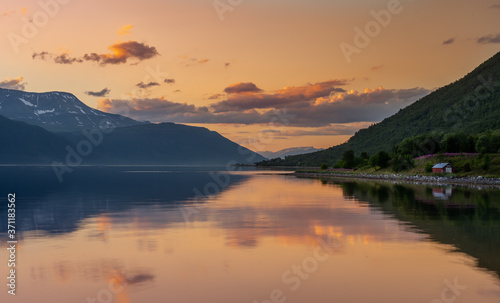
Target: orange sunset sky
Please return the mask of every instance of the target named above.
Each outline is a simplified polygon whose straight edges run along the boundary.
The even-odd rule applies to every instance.
[[[182,1],[162,0],[123,1],[113,0],[64,0],[14,1],[0,0],[0,87],[36,92],[63,91],[72,93],[89,106],[111,113],[124,113],[135,119],[156,122],[173,122],[207,127],[255,151],[274,150],[299,146],[329,147],[344,142],[358,130],[380,121],[436,89],[460,78],[500,50],[500,0],[469,1],[463,0],[350,0],[186,0]]]

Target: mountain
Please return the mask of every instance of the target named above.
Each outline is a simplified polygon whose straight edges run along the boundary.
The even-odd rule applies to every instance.
[[[48,164],[55,160],[59,160],[64,159],[65,153],[65,148],[70,142],[66,139],[58,136],[40,127],[27,124],[23,122],[14,121],[0,116],[0,164]]]
[[[265,159],[264,157],[233,142],[214,131],[203,128],[171,123],[163,123],[159,124],[150,124],[119,128],[115,129],[111,134],[103,134],[101,141],[96,135],[96,143],[91,154],[83,158],[83,163],[92,164],[165,165],[225,165],[232,161],[232,163],[251,164]],[[72,146],[78,146],[79,142],[91,141],[81,133],[62,134],[72,142]]]
[[[0,88],[0,115],[13,120],[25,122],[29,124],[40,126],[50,131],[73,131],[96,128],[102,123],[112,127],[123,127],[143,124],[146,122],[139,122],[123,116],[101,112],[86,105],[73,95],[69,93],[61,92],[34,93]]]
[[[2,149],[0,153],[0,164],[50,164],[54,161],[65,164],[69,158],[79,164],[152,165],[225,165],[230,162],[234,163],[249,164],[264,160],[265,158],[231,141],[217,133],[204,128],[170,123],[153,124],[148,122],[139,122],[126,117],[105,113],[88,107],[72,94],[59,92],[41,93],[33,93],[4,89],[0,89],[0,137]]]
[[[195,127],[171,123],[149,124],[118,128],[105,133],[97,129],[81,132],[64,132],[52,133],[40,127],[13,120],[0,116],[0,164],[51,164],[56,162],[68,165],[67,158],[70,154],[71,161],[86,165],[223,165],[240,163],[249,164],[264,160],[265,158],[235,143],[215,132],[201,127]]]
[[[313,147],[296,147],[292,148],[289,148],[274,152],[268,151],[256,152],[263,156],[269,159],[279,158],[283,158],[283,159],[287,156],[303,154],[306,154],[318,151],[325,150],[323,149],[317,149]]]
[[[500,53],[498,53],[461,79],[437,90],[381,122],[370,127],[359,131],[345,143],[325,150],[305,155],[290,156],[283,160],[277,159],[262,162],[258,165],[281,166],[318,166],[325,162],[331,165],[336,164],[342,157],[344,151],[354,150],[356,155],[366,152],[372,155],[381,150],[390,152],[393,146],[399,143],[406,138],[433,132],[463,132],[467,134],[477,134],[487,130],[500,128]]]

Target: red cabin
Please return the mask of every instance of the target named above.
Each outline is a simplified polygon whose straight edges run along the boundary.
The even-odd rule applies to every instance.
[[[456,173],[456,169],[455,168],[452,164],[448,163],[438,163],[440,164],[436,164],[432,169],[433,173]]]

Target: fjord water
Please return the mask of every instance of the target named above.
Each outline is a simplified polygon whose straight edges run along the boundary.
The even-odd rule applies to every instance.
[[[0,192],[7,204],[7,193],[16,192],[18,238],[17,265],[17,296],[9,296],[4,282],[0,302],[48,302],[52,303],[85,302],[222,302],[488,302],[500,302],[500,190],[329,180],[310,179],[253,170],[226,172],[223,168],[197,167],[80,167],[70,174],[60,183],[49,167],[1,167]],[[2,274],[7,276],[5,235],[0,241]],[[6,235],[7,210],[3,205],[0,220],[0,234]]]

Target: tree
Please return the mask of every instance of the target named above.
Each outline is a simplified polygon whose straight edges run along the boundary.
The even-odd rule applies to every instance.
[[[467,152],[470,150],[469,141],[467,137],[468,136],[463,133],[450,133],[445,135],[440,145],[441,145],[445,152],[452,153]]]
[[[415,167],[415,163],[413,159],[409,155],[401,156],[403,155],[398,155],[393,158],[392,164],[393,166],[393,171],[397,172],[413,168]]]
[[[377,165],[381,167],[381,168],[385,168],[389,166],[389,162],[391,159],[390,155],[387,152],[383,151],[379,151],[377,154]]]
[[[360,156],[362,159],[369,160],[370,157],[369,156],[367,152],[362,152]]]
[[[328,169],[329,165],[328,167],[328,164],[324,163],[321,165],[321,170],[325,170]]]
[[[482,154],[484,154],[490,152],[491,148],[490,136],[487,134],[486,134],[479,137],[476,144],[476,151]]]
[[[490,155],[486,154],[487,155],[484,155],[481,165],[481,168],[485,170],[488,170],[490,166],[491,162],[491,160]]]
[[[378,166],[381,168],[386,168],[389,166],[389,162],[391,159],[390,155],[386,152],[384,151],[380,151],[370,158],[369,163],[372,167]]]
[[[342,161],[344,161],[346,167],[343,168],[353,168],[355,163],[355,155],[353,150],[348,150],[343,153],[343,156]]]

